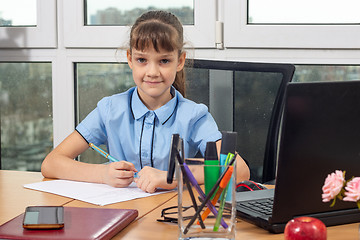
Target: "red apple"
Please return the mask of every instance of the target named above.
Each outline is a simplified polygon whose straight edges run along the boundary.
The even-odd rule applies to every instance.
[[[295,218],[291,220],[286,224],[284,234],[285,240],[326,240],[327,236],[327,232],[325,224],[320,220],[316,218],[303,216],[304,217],[301,217]]]

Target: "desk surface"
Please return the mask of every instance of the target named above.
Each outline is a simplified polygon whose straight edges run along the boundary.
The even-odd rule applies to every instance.
[[[177,197],[174,197],[159,208],[155,209],[144,217],[133,223],[113,238],[116,239],[128,239],[137,240],[146,239],[150,240],[154,239],[175,239],[178,233],[178,228],[177,224],[169,223],[157,222],[156,219],[160,218],[162,209],[168,207],[177,205]],[[273,234],[252,224],[245,222],[241,219],[237,219],[236,230],[236,239],[269,240],[284,240],[284,234]],[[359,222],[354,224],[350,224],[339,226],[329,227],[327,228],[328,240],[351,240],[358,239]],[[155,234],[148,234],[152,232]]]
[[[103,208],[107,208],[130,209],[137,209],[138,211],[138,220],[155,209],[158,208],[170,199],[175,197],[176,195],[177,197],[177,193],[178,192],[174,191],[172,192],[166,193],[144,198],[136,199],[129,201],[122,202],[101,206],[96,205],[84,202],[78,200],[74,200],[65,204],[64,203],[64,207],[86,207]]]
[[[2,224],[16,216],[24,212],[26,207],[30,205],[54,205],[58,206],[66,203],[72,201],[72,199],[51,194],[43,192],[35,191],[28,190],[23,188],[23,185],[29,183],[42,181],[44,179],[40,172],[33,172],[11,171],[0,170],[0,224]]]
[[[77,207],[101,207],[95,205],[86,203],[76,200],[48,193],[23,188],[23,184],[38,182],[44,180],[40,172],[25,172],[0,170],[0,225],[23,212],[28,205],[59,205]],[[112,239],[176,239],[178,232],[177,224],[157,222],[156,219],[160,218],[161,210],[166,207],[177,205],[176,191],[171,193],[156,195],[151,197],[133,200],[125,202],[108,205],[102,207],[109,208],[131,208],[139,210],[139,217],[126,228]],[[250,239],[261,240],[284,239],[283,234],[272,234],[251,224],[238,219],[237,228],[236,239]],[[328,240],[351,240],[359,238],[359,223],[330,227],[327,228],[328,234]]]

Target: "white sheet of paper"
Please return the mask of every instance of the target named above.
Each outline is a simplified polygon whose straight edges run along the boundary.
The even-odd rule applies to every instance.
[[[34,183],[24,185],[24,188],[42,191],[59,195],[67,197],[102,206],[110,204],[134,199],[147,197],[167,192],[169,191],[161,191],[153,193],[147,193],[138,188],[135,183],[130,184],[127,188],[117,188],[104,184],[91,183],[65,180],[52,180],[50,181],[45,181]]]

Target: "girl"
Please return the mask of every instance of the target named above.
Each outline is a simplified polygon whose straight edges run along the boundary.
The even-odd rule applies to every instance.
[[[71,134],[44,159],[41,170],[44,177],[103,183],[116,187],[125,187],[134,181],[140,189],[152,193],[158,188],[169,189],[176,187],[176,183],[166,184],[166,178],[171,138],[172,134],[177,133],[184,139],[185,157],[194,157],[199,150],[204,156],[207,141],[217,141],[218,152],[221,145],[221,135],[214,120],[205,105],[195,103],[184,98],[185,88],[184,67],[186,54],[183,50],[183,29],[181,23],[173,14],[162,11],[151,11],[140,16],[132,27],[130,34],[130,47],[127,51],[127,58],[136,86],[123,93],[103,98],[92,112],[77,126],[75,131]],[[87,149],[90,142],[96,145],[106,144],[110,154],[121,161],[107,164],[91,164],[77,161],[73,159]],[[243,159],[237,157],[238,180],[247,180],[249,176],[249,170]],[[203,183],[203,172],[194,173],[199,183]],[[134,178],[134,172],[138,172],[138,178]]]

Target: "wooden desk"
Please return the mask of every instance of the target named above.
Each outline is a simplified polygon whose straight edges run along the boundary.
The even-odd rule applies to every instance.
[[[26,207],[30,205],[50,205],[59,206],[63,205],[68,202],[72,201],[73,199],[60,196],[43,192],[31,190],[23,188],[24,184],[32,183],[42,181],[44,178],[40,172],[34,172],[12,171],[0,170],[0,224],[2,224],[16,216],[24,212]]]
[[[40,172],[24,172],[0,170],[0,225],[23,212],[28,205],[50,205],[80,207],[101,207],[95,205],[52,194],[23,188],[23,184],[38,182],[44,180]],[[156,219],[160,218],[162,209],[168,207],[177,205],[176,191],[164,194],[105,206],[103,208],[133,208],[139,210],[139,217],[127,227],[112,239],[142,239],[177,239],[178,233],[178,228],[177,224],[157,222]],[[273,240],[284,239],[283,234],[272,234],[251,224],[238,219],[237,228],[236,239]],[[350,240],[359,239],[359,229],[360,223],[341,225],[341,226],[328,227],[328,240]]]
[[[137,209],[139,214],[137,220],[141,218],[147,214],[160,207],[165,203],[176,196],[177,196],[177,192],[176,191],[172,191],[172,192],[156,195],[149,197],[139,199],[135,199],[130,201],[121,202],[107,205],[103,206],[100,206],[88,203],[77,200],[72,201],[65,204],[64,207],[86,207],[103,208],[107,208],[130,209]]]
[[[161,209],[177,205],[177,197],[174,197],[160,207],[155,209],[151,212],[130,225],[112,239],[124,239],[141,240],[145,239],[149,240],[162,239],[176,239],[178,235],[178,224],[159,222],[155,220],[161,217]],[[237,218],[236,235],[236,239],[269,240],[284,240],[284,234],[273,234],[263,229]],[[360,234],[358,232],[360,223],[355,223],[340,226],[328,227],[327,230],[328,240],[350,240],[359,239]]]

